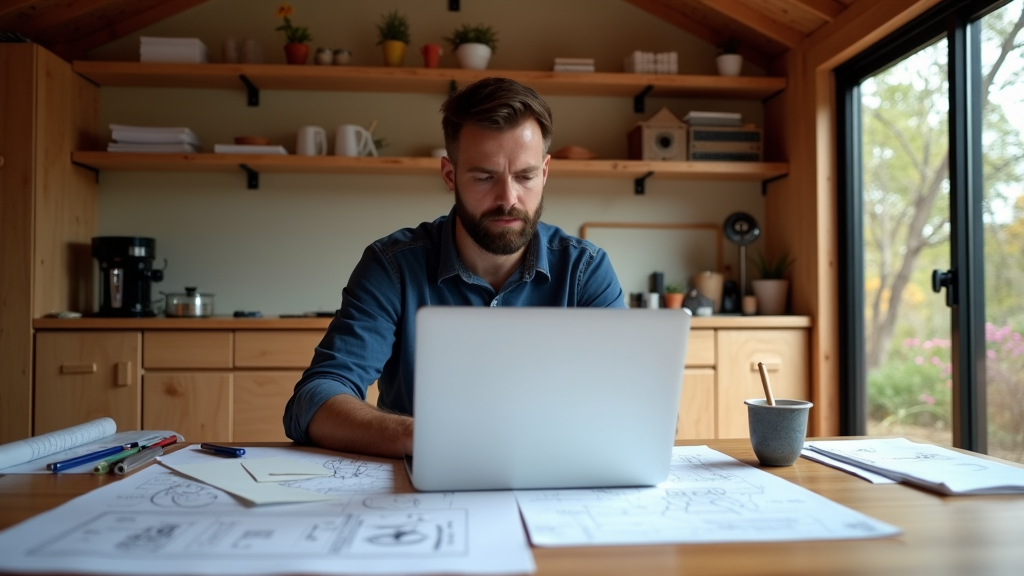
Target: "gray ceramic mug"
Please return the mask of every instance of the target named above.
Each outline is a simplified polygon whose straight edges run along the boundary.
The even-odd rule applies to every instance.
[[[775,406],[770,406],[764,398],[746,400],[751,445],[760,463],[765,466],[788,466],[793,464],[799,456],[805,440],[809,409],[814,405],[810,402],[799,400],[775,399]]]

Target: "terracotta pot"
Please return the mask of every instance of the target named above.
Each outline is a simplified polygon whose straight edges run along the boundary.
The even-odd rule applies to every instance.
[[[302,65],[306,64],[309,53],[309,45],[302,43],[287,43],[284,47],[287,64]]]
[[[766,280],[762,279],[753,281],[753,289],[756,297],[757,305],[757,313],[761,315],[778,315],[785,314],[786,310],[786,304],[788,292],[789,280],[781,279],[774,279]]]
[[[665,304],[665,308],[678,309],[682,308],[683,301],[685,296],[683,293],[669,292],[664,295]]]
[[[406,47],[406,43],[396,40],[387,40],[383,42],[382,47],[385,65],[389,67],[402,67]]]

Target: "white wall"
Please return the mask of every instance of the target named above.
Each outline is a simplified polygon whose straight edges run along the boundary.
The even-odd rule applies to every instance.
[[[158,259],[168,258],[165,282],[156,289],[178,293],[187,284],[215,294],[218,314],[230,314],[234,309],[261,310],[265,315],[336,309],[344,283],[366,244],[391,232],[447,213],[453,201],[439,177],[260,174],[260,190],[246,190],[243,174],[107,172],[100,175],[100,235],[142,235],[156,238]],[[460,23],[488,23],[499,31],[499,44],[491,69],[549,69],[554,56],[594,56],[600,71],[621,71],[621,58],[633,50],[680,52],[682,73],[713,74],[714,48],[620,0],[463,0],[461,13],[447,12],[447,1],[397,0],[393,2],[294,0],[293,23],[310,26],[315,46],[346,47],[355,52],[355,65],[381,65],[374,24],[384,12],[396,7],[410,17],[413,48],[425,42],[438,42]],[[101,122],[161,126],[190,126],[209,148],[239,135],[263,135],[293,151],[296,127],[313,123],[332,131],[339,123],[378,124],[375,134],[391,143],[382,154],[396,156],[422,155],[442,144],[438,110],[444,95],[262,91],[260,107],[246,107],[243,91],[123,88],[101,88]],[[744,210],[764,220],[760,184],[648,179],[646,196],[633,196],[631,180],[550,178],[546,189],[545,220],[577,235],[584,222],[722,223],[730,212]],[[627,130],[665,105],[680,117],[691,109],[741,111],[748,122],[763,123],[760,102],[649,99],[646,114],[633,114],[631,98],[548,97],[556,121],[552,150],[571,144],[587,147],[603,158],[625,158]],[[274,31],[276,2],[260,0],[213,0],[90,53],[91,60],[137,60],[139,35],[200,37],[210,49],[212,60],[219,61],[221,41],[227,37],[259,39],[270,63],[283,63],[283,35]],[[643,290],[653,261],[675,282],[702,266],[700,262],[671,262],[679,247],[661,247],[654,236],[648,253],[617,255],[613,261],[626,292]],[[738,270],[737,249],[726,245],[726,264]],[[406,55],[406,66],[422,65],[415,48]],[[455,67],[454,59],[446,54],[441,67]],[[745,73],[762,74],[751,67]]]

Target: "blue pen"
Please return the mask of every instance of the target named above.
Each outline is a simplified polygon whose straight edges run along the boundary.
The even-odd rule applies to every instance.
[[[87,454],[66,460],[48,464],[47,468],[55,473],[84,464],[99,460],[118,453],[126,449],[121,444],[110,448]]]
[[[245,449],[219,445],[208,443],[201,443],[199,448],[206,450],[222,455],[234,457],[242,457],[245,453]]]

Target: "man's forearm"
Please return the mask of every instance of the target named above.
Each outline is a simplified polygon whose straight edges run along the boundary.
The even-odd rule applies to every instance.
[[[401,457],[412,453],[413,421],[411,417],[385,413],[370,406],[353,396],[343,394],[332,397],[322,404],[311,420],[308,429],[309,436],[316,445],[333,450],[363,454],[393,457]]]

